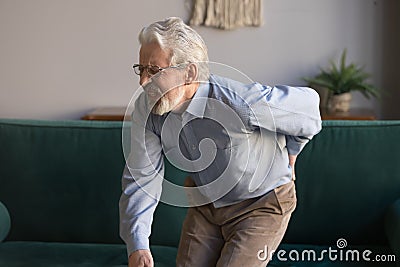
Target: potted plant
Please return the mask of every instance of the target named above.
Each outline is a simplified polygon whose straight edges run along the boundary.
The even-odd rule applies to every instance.
[[[328,92],[327,103],[322,103],[322,106],[328,107],[329,111],[340,111],[345,112],[349,110],[351,98],[351,91],[360,91],[365,97],[370,98],[371,96],[376,97],[378,96],[378,88],[367,82],[367,80],[370,76],[370,74],[366,73],[363,67],[358,66],[354,63],[346,64],[346,48],[342,53],[339,66],[338,67],[332,59],[330,62],[330,67],[328,70],[320,69],[320,73],[316,76],[311,78],[309,77],[302,78],[309,83],[311,87],[316,87],[325,88]]]

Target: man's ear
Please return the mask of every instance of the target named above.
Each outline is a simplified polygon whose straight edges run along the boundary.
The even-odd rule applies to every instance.
[[[186,84],[190,84],[195,81],[197,81],[198,73],[198,69],[196,64],[192,63],[191,63],[187,66],[186,71]]]

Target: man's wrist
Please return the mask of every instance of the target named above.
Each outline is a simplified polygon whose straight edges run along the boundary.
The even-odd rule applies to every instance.
[[[150,252],[150,249],[139,249],[137,250],[136,250],[129,254],[128,257],[129,258],[136,253],[143,252],[141,251],[146,251]]]
[[[149,240],[147,236],[148,235],[134,235],[134,238],[131,239],[131,242],[127,242],[127,253],[129,256],[134,252],[140,250],[150,250]]]
[[[296,161],[297,155],[293,155],[289,154],[289,164],[290,166],[294,166],[294,165]]]

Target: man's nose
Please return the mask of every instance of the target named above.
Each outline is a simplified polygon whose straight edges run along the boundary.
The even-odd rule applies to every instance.
[[[150,79],[149,74],[148,76],[147,72],[143,72],[141,76],[140,75],[140,80],[139,82],[141,86],[142,86],[148,83]]]
[[[140,76],[140,82],[139,82],[141,86],[142,86],[150,82],[152,77],[153,76],[149,74],[147,68],[145,71],[144,70]]]

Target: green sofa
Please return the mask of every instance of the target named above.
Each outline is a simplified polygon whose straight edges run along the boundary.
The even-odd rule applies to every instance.
[[[126,249],[119,236],[118,202],[121,190],[120,180],[124,164],[121,141],[122,122],[77,121],[47,121],[0,119],[0,206],[0,266],[10,267],[19,266],[127,266]],[[397,266],[400,260],[400,121],[324,121],[322,131],[305,147],[296,164],[298,204],[284,239],[269,266]],[[152,250],[156,266],[174,266],[181,225],[187,209],[160,204],[156,211],[151,238]],[[180,184],[186,174],[166,163],[166,178]],[[264,257],[265,248],[255,248],[255,256]],[[365,251],[368,257],[369,261],[362,257]]]

